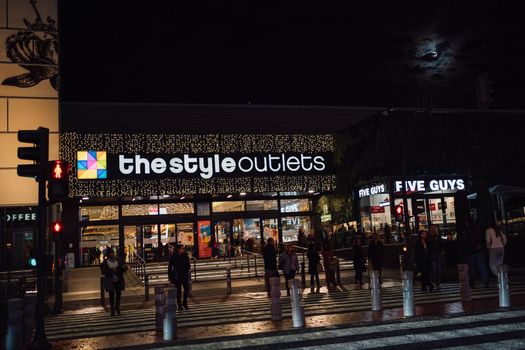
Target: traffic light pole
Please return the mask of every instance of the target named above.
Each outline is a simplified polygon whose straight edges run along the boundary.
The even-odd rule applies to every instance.
[[[44,296],[45,284],[44,275],[45,265],[44,261],[45,251],[45,235],[47,228],[47,213],[46,190],[46,183],[45,179],[41,179],[38,183],[38,227],[39,225],[37,244],[37,292],[36,315],[36,324],[35,333],[29,349],[52,349],[46,337],[44,325]],[[44,167],[42,174],[45,174],[45,170],[47,167],[47,162],[40,165]]]
[[[62,284],[62,255],[61,251],[62,241],[62,234],[60,234],[54,241],[55,250],[54,259],[55,280],[54,284],[55,288],[55,302],[54,307],[52,311],[53,314],[59,314],[63,313],[63,307]]]

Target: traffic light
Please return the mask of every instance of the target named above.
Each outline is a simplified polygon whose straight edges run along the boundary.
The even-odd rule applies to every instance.
[[[48,171],[48,198],[50,202],[59,202],[64,200],[68,198],[69,176],[69,167],[67,162],[59,160],[54,160],[49,162]]]
[[[63,225],[61,221],[53,221],[51,225],[50,230],[54,240],[58,240],[59,239],[63,232]]]
[[[17,166],[17,175],[23,177],[33,177],[37,181],[46,181],[48,157],[48,149],[49,129],[40,127],[36,130],[18,130],[18,142],[31,143],[35,145],[31,147],[19,147],[17,153],[19,159],[26,160],[30,160],[34,162],[33,164],[22,164]]]
[[[394,216],[395,214],[395,221],[398,222],[403,222],[404,220],[404,209],[402,205],[396,205],[394,211],[395,211]]]

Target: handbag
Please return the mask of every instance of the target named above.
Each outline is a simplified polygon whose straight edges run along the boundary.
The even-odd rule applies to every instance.
[[[323,265],[319,262],[316,267],[318,273],[321,272],[323,272]]]

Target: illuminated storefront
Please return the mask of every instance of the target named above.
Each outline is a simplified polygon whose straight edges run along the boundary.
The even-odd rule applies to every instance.
[[[456,218],[455,197],[456,191],[468,191],[469,179],[465,177],[451,176],[424,176],[416,178],[410,178],[403,180],[396,178],[387,178],[361,185],[355,189],[355,196],[359,215],[360,227],[364,230],[365,234],[370,235],[375,232],[384,239],[388,239],[384,235],[391,235],[391,241],[398,241],[406,224],[410,225],[410,232],[416,232],[422,228],[428,229],[429,225],[437,225],[441,234],[451,239],[456,238]],[[400,206],[404,215],[403,220],[396,222],[394,210],[395,206]]]
[[[191,254],[198,258],[222,257],[238,253],[239,248],[260,253],[263,243],[272,236],[279,243],[296,242],[299,229],[303,228],[307,234],[314,233],[313,203],[319,194],[333,191],[335,187],[332,162],[334,142],[331,134],[305,135],[301,134],[279,135],[214,134],[198,135],[150,134],[90,134],[67,132],[61,136],[61,158],[73,165],[70,177],[70,195],[73,199],[70,208],[78,214],[78,265],[98,264],[102,252],[108,247],[121,249],[127,257],[134,253],[148,261],[165,260],[168,256],[168,244],[183,243]]]

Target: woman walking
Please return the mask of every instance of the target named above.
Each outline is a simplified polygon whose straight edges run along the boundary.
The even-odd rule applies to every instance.
[[[504,248],[507,242],[506,236],[500,231],[499,231],[495,222],[491,222],[488,229],[486,231],[486,240],[487,248],[489,251],[489,266],[492,273],[496,276],[498,276],[498,265],[503,264],[504,256]]]
[[[288,281],[295,278],[296,271],[299,270],[299,264],[297,256],[293,250],[293,246],[289,243],[286,247],[286,251],[280,256],[280,265],[282,268],[283,273],[285,277],[285,283],[287,291],[287,295],[290,296],[290,289]]]
[[[120,311],[121,291],[125,289],[124,273],[127,271],[127,267],[116,257],[114,251],[110,248],[108,248],[108,258],[100,265],[101,271],[104,276],[104,288],[109,294],[111,309],[111,316],[120,315]]]

